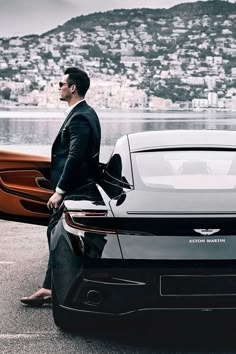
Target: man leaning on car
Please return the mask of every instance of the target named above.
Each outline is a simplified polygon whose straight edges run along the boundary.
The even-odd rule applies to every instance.
[[[48,208],[52,210],[52,215],[50,219],[47,231],[48,241],[50,246],[50,236],[52,228],[56,223],[60,216],[59,208],[65,196],[70,192],[94,179],[98,170],[99,155],[101,134],[100,123],[97,115],[93,108],[86,103],[85,98],[86,93],[90,85],[90,80],[86,72],[74,67],[65,69],[63,80],[59,82],[60,100],[67,102],[69,107],[66,113],[66,117],[60,129],[52,146],[51,153],[51,181],[54,191],[47,204]],[[49,257],[48,266],[42,288],[30,296],[22,298],[21,302],[30,306],[39,307],[51,301],[51,278],[50,255]]]

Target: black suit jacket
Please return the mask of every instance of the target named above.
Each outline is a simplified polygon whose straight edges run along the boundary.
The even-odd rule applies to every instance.
[[[52,146],[51,157],[51,180],[54,190],[57,186],[67,193],[95,178],[98,170],[99,155],[101,135],[101,130],[99,120],[97,115],[93,108],[88,105],[85,100],[75,106],[65,119]]]

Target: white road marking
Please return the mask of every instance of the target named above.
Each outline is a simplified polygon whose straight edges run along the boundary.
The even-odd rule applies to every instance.
[[[8,261],[0,261],[0,265],[3,264],[13,264],[16,262]]]
[[[37,338],[41,336],[48,336],[49,334],[56,335],[58,335],[54,332],[41,332],[37,333],[31,333],[13,334],[0,334],[0,339],[22,339],[33,338]]]

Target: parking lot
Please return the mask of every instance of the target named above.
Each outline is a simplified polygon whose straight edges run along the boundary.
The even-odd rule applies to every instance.
[[[118,323],[95,323],[93,328],[78,332],[63,332],[54,325],[51,305],[39,309],[31,308],[21,305],[20,298],[33,292],[42,282],[47,261],[47,244],[45,227],[23,224],[12,222],[0,221],[0,282],[1,286],[0,299],[0,353],[58,353],[150,353],[236,353],[235,321],[232,313],[219,315],[208,313],[186,314],[180,313],[174,314],[162,313],[151,317],[123,320]]]

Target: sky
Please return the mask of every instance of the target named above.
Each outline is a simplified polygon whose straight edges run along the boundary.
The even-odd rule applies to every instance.
[[[180,3],[197,1],[195,0],[0,0],[0,37],[22,36],[28,34],[41,34],[58,26],[75,17],[95,12],[126,8],[138,8],[142,7],[153,8],[168,8]]]
[[[169,8],[180,3],[192,2],[196,2],[196,0],[0,0],[0,37],[5,37],[20,36],[30,34],[41,34],[58,26],[63,24],[67,21],[74,17],[91,13],[115,9],[128,8]],[[229,0],[230,2],[234,2],[235,0]]]

